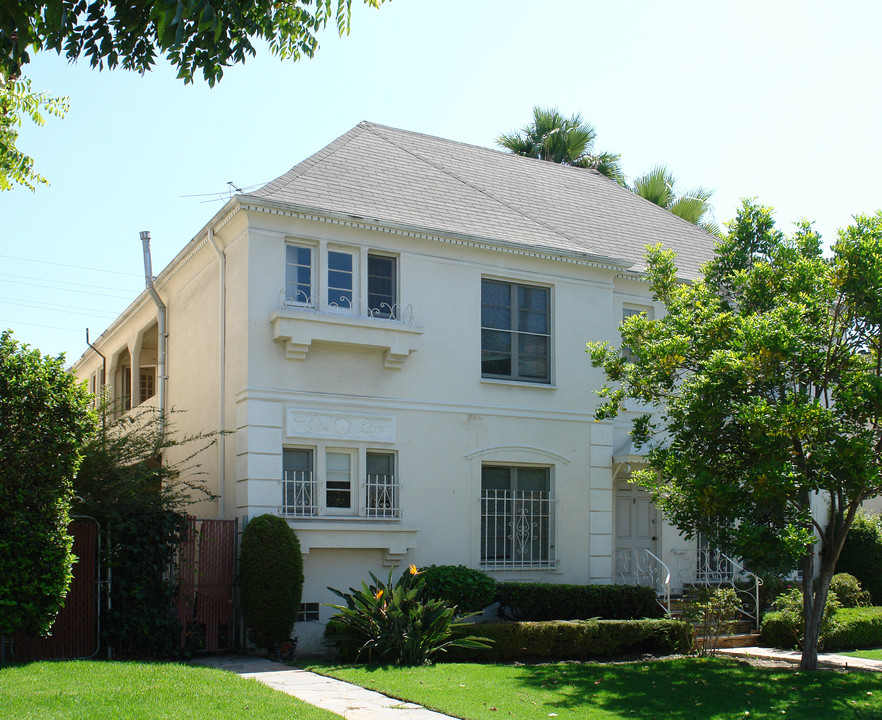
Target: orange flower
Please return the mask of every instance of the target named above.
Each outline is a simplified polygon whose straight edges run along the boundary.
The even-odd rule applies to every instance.
[[[415,564],[411,564],[409,567],[409,571],[412,575],[416,576],[415,575],[419,574],[418,570]]]
[[[380,599],[383,595],[384,591],[381,587],[381,589],[379,589],[375,595],[376,600],[377,599]]]

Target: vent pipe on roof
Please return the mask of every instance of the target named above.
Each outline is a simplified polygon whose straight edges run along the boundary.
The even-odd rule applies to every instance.
[[[140,237],[143,248],[146,288],[158,309],[158,352],[157,365],[160,419],[159,429],[160,441],[164,436],[167,408],[167,402],[166,347],[167,340],[166,321],[166,306],[162,301],[154,285],[150,247],[151,236],[149,231],[140,231]]]

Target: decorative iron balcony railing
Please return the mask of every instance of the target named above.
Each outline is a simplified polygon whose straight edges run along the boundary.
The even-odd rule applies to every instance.
[[[391,304],[383,302],[375,307],[370,307],[357,298],[351,301],[344,298],[339,302],[328,302],[318,297],[305,295],[302,291],[297,292],[297,297],[287,296],[284,288],[280,293],[279,310],[309,311],[323,313],[344,314],[360,318],[391,320],[406,325],[413,325],[414,319],[413,307],[409,304],[404,306],[398,303]]]

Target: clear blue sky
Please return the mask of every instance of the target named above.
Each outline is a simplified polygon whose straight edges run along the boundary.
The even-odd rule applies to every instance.
[[[498,134],[526,124],[533,105],[555,106],[567,114],[579,112],[598,129],[596,149],[620,152],[629,178],[665,162],[685,189],[699,184],[713,189],[716,220],[731,220],[742,197],[751,196],[776,207],[779,227],[788,230],[799,217],[811,218],[828,241],[857,214],[882,209],[882,95],[880,91],[882,2],[742,1],[735,2],[622,0],[614,2],[576,0],[395,0],[374,11],[353,0],[352,33],[342,40],[327,32],[315,60],[284,63],[265,51],[242,66],[229,69],[219,86],[183,85],[164,64],[147,75],[91,70],[87,64],[69,65],[53,53],[40,54],[27,69],[35,88],[71,97],[68,117],[22,128],[21,145],[52,185],[0,193],[0,327],[11,327],[18,339],[53,354],[64,351],[71,363],[85,350],[84,328],[95,337],[144,289],[139,230],[151,230],[156,274],[219,208],[229,180],[246,189],[273,179],[364,119],[492,148]]]

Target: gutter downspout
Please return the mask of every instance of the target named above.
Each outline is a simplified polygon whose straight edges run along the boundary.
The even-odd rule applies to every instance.
[[[219,486],[218,497],[218,517],[222,519],[225,517],[225,320],[225,286],[226,258],[224,253],[215,240],[213,231],[209,226],[208,233],[208,241],[218,256],[219,264],[219,389],[218,397],[219,407],[218,423],[220,432],[218,439],[219,468],[218,473]]]
[[[167,310],[154,285],[150,247],[150,231],[141,231],[139,235],[142,242],[144,258],[146,288],[158,310],[158,364],[159,406],[160,410],[159,427],[160,440],[164,437],[167,411],[167,400],[166,347],[167,341],[166,318]]]
[[[86,345],[102,358],[102,381],[100,391],[102,418],[102,431],[106,431],[106,410],[103,399],[104,397],[104,388],[106,384],[106,357],[90,342],[89,329],[86,327]]]

